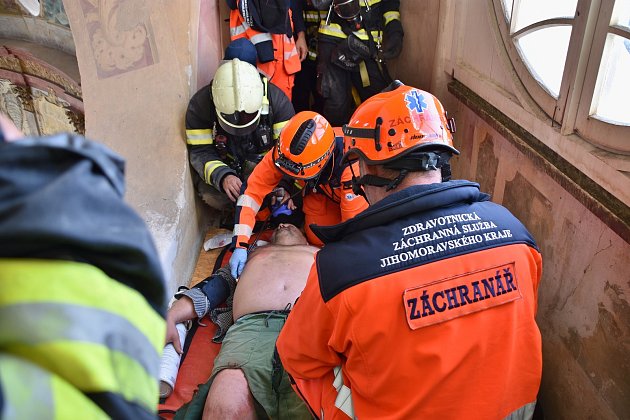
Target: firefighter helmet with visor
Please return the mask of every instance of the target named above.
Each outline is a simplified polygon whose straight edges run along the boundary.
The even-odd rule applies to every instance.
[[[216,110],[219,124],[227,133],[237,136],[244,136],[254,131],[259,123],[263,101],[264,89],[260,75],[255,67],[248,63],[237,59],[233,59],[221,65],[216,72],[212,84],[212,97]]]
[[[358,17],[360,13],[360,7],[359,0],[333,0],[333,8],[337,15],[341,18],[347,20],[352,20]]]

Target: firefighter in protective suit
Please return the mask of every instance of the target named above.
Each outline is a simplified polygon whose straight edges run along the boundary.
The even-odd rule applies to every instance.
[[[323,105],[323,99],[319,93],[317,87],[317,49],[318,31],[320,24],[326,20],[327,14],[327,10],[320,10],[314,5],[312,0],[300,0],[303,4],[303,13],[305,29],[305,37],[308,50],[306,57],[302,62],[301,69],[295,76],[294,85],[292,91],[292,102],[296,113],[305,110],[310,110],[321,113]]]
[[[210,207],[221,210],[232,207],[239,195],[242,183],[267,151],[271,149],[281,130],[294,114],[292,104],[280,89],[268,82],[267,78],[260,75],[254,66],[235,58],[219,66],[211,83],[198,91],[190,100],[186,115],[186,135],[190,162],[194,170],[197,189],[203,199]]]
[[[124,186],[124,161],[108,149],[77,135],[60,134],[38,138],[22,136],[8,119],[0,116],[0,293],[0,418],[7,419],[79,418],[84,419],[152,419],[156,417],[160,360],[165,331],[165,281],[159,258],[149,231],[143,221],[123,200]],[[3,142],[3,135],[15,141]]]
[[[257,214],[265,197],[284,179],[293,180],[298,188],[297,194],[302,196],[306,236],[311,244],[320,245],[318,238],[312,233],[310,225],[333,225],[350,218],[367,208],[367,204],[363,198],[353,194],[350,181],[352,174],[349,166],[340,164],[343,153],[343,137],[335,135],[333,128],[321,115],[311,111],[304,111],[295,115],[283,130],[279,140],[272,152],[267,154],[248,179],[245,192],[238,198],[234,229],[233,244],[235,248],[230,260],[230,268],[234,277],[239,276],[247,259],[247,250]],[[280,201],[293,208],[292,197],[286,194]],[[290,185],[283,190],[290,191]]]
[[[400,19],[399,0],[321,0],[312,2],[321,8],[328,8],[328,19],[320,24],[317,57],[318,89],[324,99],[322,115],[328,119],[333,126],[340,126],[346,123],[352,114],[356,102],[351,91],[354,86],[361,102],[383,90],[391,81],[384,61],[396,58],[401,52],[404,33]]]
[[[325,244],[317,256],[306,286],[280,334],[277,347],[282,363],[315,415],[322,418],[530,419],[533,414],[542,371],[541,336],[536,322],[537,294],[542,268],[541,256],[530,233],[507,209],[490,201],[488,195],[480,192],[478,184],[464,180],[450,181],[449,160],[457,152],[452,143],[453,122],[447,118],[439,100],[429,93],[400,84],[363,102],[344,129],[347,160],[360,162],[361,176],[354,179],[355,186],[363,190],[371,206],[365,211],[340,225],[312,228]]]

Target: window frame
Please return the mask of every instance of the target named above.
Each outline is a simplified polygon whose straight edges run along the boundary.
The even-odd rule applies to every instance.
[[[554,18],[536,22],[512,33],[510,26],[514,21],[514,11],[522,0],[514,0],[509,22],[505,13],[503,0],[491,0],[501,36],[514,70],[526,90],[533,100],[560,129],[561,134],[568,135],[574,133],[598,147],[615,153],[630,154],[630,126],[613,124],[590,115],[591,103],[595,93],[596,83],[607,35],[611,32],[630,39],[630,31],[616,27],[610,26],[615,0],[578,0],[574,18]],[[556,99],[535,77],[523,61],[515,41],[517,37],[544,27],[554,26],[570,23],[572,27],[558,98]]]

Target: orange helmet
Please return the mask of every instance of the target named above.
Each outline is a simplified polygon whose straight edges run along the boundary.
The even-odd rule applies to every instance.
[[[453,146],[452,134],[455,130],[454,120],[448,119],[441,103],[436,97],[429,93],[397,82],[398,86],[392,90],[380,93],[368,99],[357,108],[347,125],[343,126],[344,136],[344,160],[362,158],[369,164],[387,164],[415,151],[459,153]]]
[[[293,116],[283,129],[277,144],[273,151],[274,164],[285,173],[294,178],[306,180],[317,177],[328,162],[335,146],[335,137],[333,129],[324,117],[312,111],[303,111]]]

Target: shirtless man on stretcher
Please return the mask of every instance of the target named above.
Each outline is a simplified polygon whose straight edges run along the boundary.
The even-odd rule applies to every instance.
[[[291,387],[287,376],[274,352],[276,339],[290,309],[304,288],[317,248],[308,245],[303,233],[293,225],[281,223],[272,235],[271,244],[260,247],[251,252],[234,293],[233,306],[234,323],[228,330],[219,353],[214,362],[210,387],[203,412],[203,418],[244,419],[261,417],[294,419],[311,418],[309,411]],[[172,342],[176,349],[181,352],[175,324],[203,316],[218,303],[216,288],[226,281],[221,276],[213,276],[206,286],[200,288],[175,302],[167,314],[167,333],[166,342]],[[210,297],[210,301],[201,293],[205,290]],[[214,283],[214,290],[207,290],[210,283]],[[229,270],[222,269],[224,275],[229,275]]]

